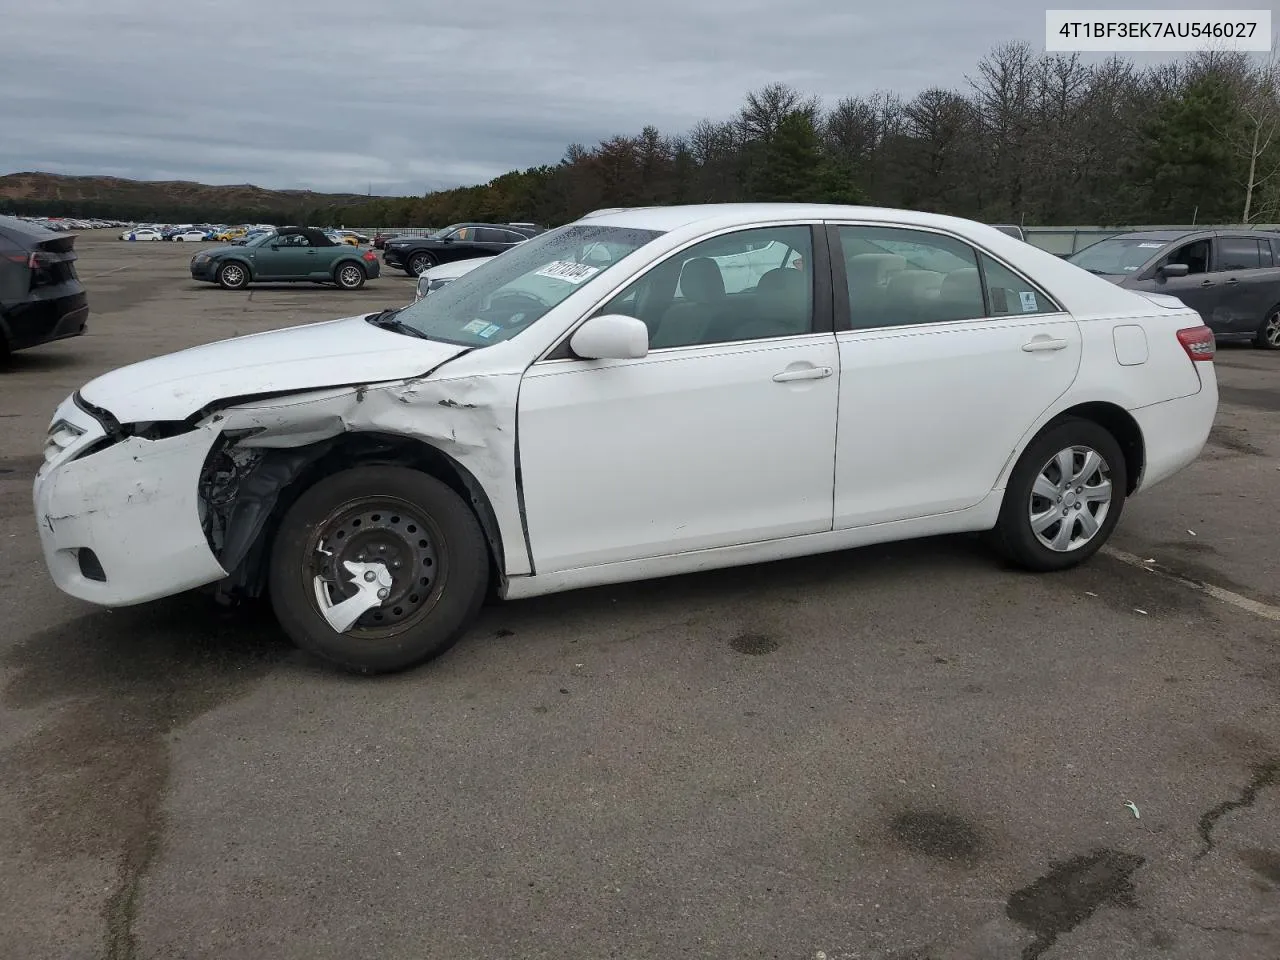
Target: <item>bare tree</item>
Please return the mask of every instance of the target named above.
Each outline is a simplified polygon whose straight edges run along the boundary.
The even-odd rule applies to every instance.
[[[737,123],[743,140],[764,142],[770,139],[784,118],[799,111],[816,123],[821,104],[817,97],[804,95],[784,83],[776,82],[747,94],[746,102],[740,111]]]
[[[1280,174],[1280,142],[1276,139],[1280,130],[1280,67],[1273,52],[1264,62],[1256,63],[1235,61],[1230,63],[1225,71],[1236,95],[1239,114],[1235,121],[1218,130],[1233,152],[1242,162],[1244,196],[1241,223],[1250,223],[1274,204],[1274,197],[1268,197],[1269,202],[1260,205],[1256,201],[1259,193],[1264,191]]]

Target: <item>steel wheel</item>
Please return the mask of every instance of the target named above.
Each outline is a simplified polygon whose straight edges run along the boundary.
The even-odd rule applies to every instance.
[[[1271,350],[1280,350],[1280,307],[1269,312],[1258,332],[1255,342],[1258,347]]]
[[[1113,487],[1108,463],[1100,453],[1088,446],[1078,445],[1061,450],[1041,468],[1035,479],[1028,505],[1031,530],[1041,545],[1056,552],[1065,553],[1080,549],[1095,537],[1105,521],[1111,506]]]
[[[353,264],[345,264],[339,268],[337,276],[337,281],[340,286],[346,289],[357,289],[363,284],[365,277],[363,270],[359,267]]]
[[[361,594],[362,583],[379,584],[375,597],[378,604],[360,615],[352,627],[339,631],[360,639],[379,640],[407,631],[425,619],[437,603],[448,579],[448,554],[439,527],[409,502],[387,497],[370,497],[345,504],[317,526],[309,544],[303,574],[316,605],[316,612],[334,625],[331,615],[336,606]],[[354,575],[348,564],[367,569]]]

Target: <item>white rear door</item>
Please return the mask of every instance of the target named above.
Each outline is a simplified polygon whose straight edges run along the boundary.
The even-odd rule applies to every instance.
[[[834,517],[835,529],[935,515],[974,506],[989,493],[1025,431],[1073,384],[1082,354],[1079,326],[1040,290],[998,262],[951,236],[916,230],[852,225],[837,227],[849,298],[846,323],[837,307],[837,336],[841,369]],[[878,258],[874,270],[866,266],[885,252],[901,258],[886,274]]]

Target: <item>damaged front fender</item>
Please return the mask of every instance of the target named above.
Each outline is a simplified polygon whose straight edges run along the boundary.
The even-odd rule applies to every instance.
[[[300,491],[320,477],[363,462],[401,462],[439,475],[471,503],[489,540],[497,569],[502,576],[529,573],[530,565],[517,493],[515,427],[518,374],[434,380],[421,379],[366,387],[342,388],[232,407],[209,416],[199,428],[217,430],[222,438],[210,449],[199,478],[203,529],[211,549],[229,574],[219,590],[225,596],[260,593],[263,586],[271,526]]]

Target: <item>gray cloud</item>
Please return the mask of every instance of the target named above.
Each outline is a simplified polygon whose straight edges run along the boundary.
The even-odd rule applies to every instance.
[[[1043,43],[1044,11],[1021,0],[927,0],[873,5],[845,0],[651,0],[625,7],[592,0],[486,0],[473,4],[411,0],[221,0],[205,3],[146,0],[59,0],[54,4],[13,4],[4,14],[6,75],[17,82],[0,101],[0,172],[39,170],[357,192],[409,193],[486,180],[509,169],[556,162],[570,142],[590,143],[649,124],[680,133],[702,117],[725,118],[738,108],[746,91],[779,79],[827,100],[888,88],[909,96],[930,85],[956,86],[992,46],[1009,39]]]

